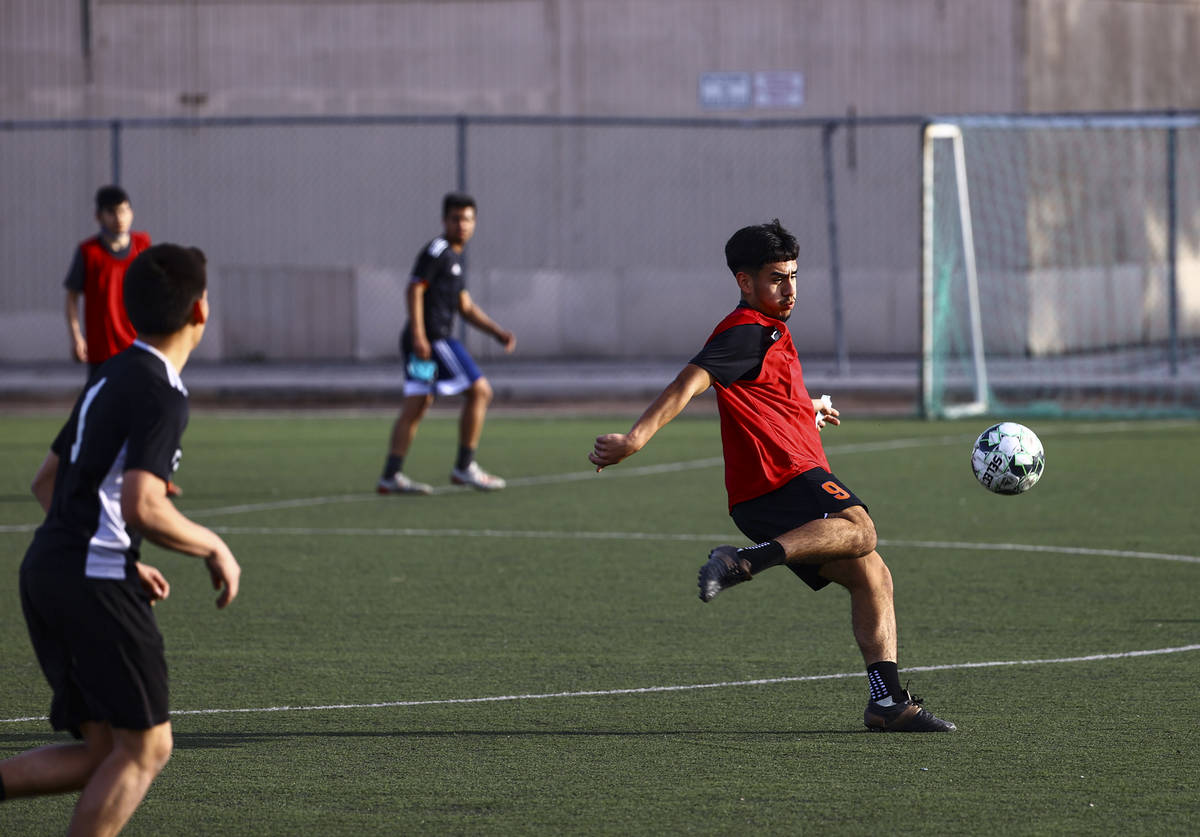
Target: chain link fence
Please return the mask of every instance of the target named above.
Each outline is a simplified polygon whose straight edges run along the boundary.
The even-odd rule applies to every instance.
[[[75,244],[93,232],[92,197],[97,185],[119,181],[131,195],[137,227],[156,240],[199,245],[209,255],[215,320],[199,356],[211,359],[373,359],[392,356],[405,315],[403,288],[418,249],[440,231],[440,199],[447,190],[466,189],[479,201],[479,228],[467,252],[471,295],[496,319],[519,334],[521,357],[603,359],[674,357],[691,352],[738,297],[723,260],[723,243],[737,227],[779,217],[800,239],[801,310],[795,320],[796,343],[810,356],[901,355],[918,349],[920,119],[836,120],[760,120],[428,116],[85,120],[0,123],[0,244],[7,255],[0,290],[0,355],[9,360],[52,360],[66,356],[62,282]],[[470,348],[485,358],[499,349],[469,331]]]

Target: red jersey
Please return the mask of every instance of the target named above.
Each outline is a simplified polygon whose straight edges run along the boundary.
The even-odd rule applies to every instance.
[[[149,234],[142,232],[130,232],[130,246],[117,256],[96,236],[83,241],[79,246],[76,258],[82,277],[81,282],[74,265],[66,285],[69,289],[83,292],[84,297],[84,325],[89,364],[101,363],[131,345],[137,335],[127,316],[123,300],[123,287],[125,271],[134,258],[151,244]]]
[[[741,305],[718,324],[701,351],[690,362],[708,371],[715,379],[725,464],[725,481],[730,507],[776,490],[803,472],[817,467],[830,470],[815,423],[813,403],[803,381],[801,365],[786,324],[745,305]]]

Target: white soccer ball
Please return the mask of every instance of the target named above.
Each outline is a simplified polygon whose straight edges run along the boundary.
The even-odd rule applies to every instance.
[[[1014,422],[1003,422],[990,427],[980,435],[973,446],[971,461],[973,473],[983,487],[995,493],[1009,495],[1021,494],[1033,487],[1041,478],[1044,470],[1045,458],[1043,445],[1034,432],[1027,427]]]

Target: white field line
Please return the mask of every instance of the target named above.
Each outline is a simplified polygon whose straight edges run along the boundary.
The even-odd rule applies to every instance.
[[[600,474],[592,470],[512,478],[507,480],[509,488],[560,484],[593,479],[630,478],[719,467],[723,464],[723,457],[710,457],[693,460],[644,466],[612,466]],[[378,495],[373,493],[323,496],[191,510],[187,514],[195,518],[248,513],[252,512],[374,500]],[[957,435],[932,438],[922,437],[846,445],[832,445],[826,448],[827,453],[848,454],[940,445],[963,442],[965,437]],[[471,491],[467,486],[440,486],[433,489],[434,495]]]
[[[592,470],[513,478],[506,480],[509,488],[560,484],[600,478],[631,478],[719,467],[723,465],[723,457],[710,457],[693,460],[644,466],[613,465],[600,474]],[[856,454],[955,444],[970,445],[976,433],[925,437],[916,437],[850,444],[832,444],[824,447],[828,455]],[[197,518],[281,509],[366,501],[375,499],[378,495],[370,493],[304,498],[194,510],[188,515]],[[1056,429],[1045,436],[1076,435],[1134,430],[1146,432],[1146,422],[1117,422],[1098,425],[1087,424]],[[435,495],[454,493],[473,490],[463,486],[439,486],[432,489]],[[1186,424],[1186,422],[1160,422],[1155,429],[1168,429]]]
[[[512,478],[507,480],[508,487],[516,487],[561,484],[599,478],[629,478],[718,467],[723,464],[723,457],[710,457],[701,459],[645,466],[614,466],[606,470],[603,477],[593,470]],[[376,499],[378,494],[372,492],[300,498],[190,510],[187,515],[194,518],[212,516],[366,501]],[[913,438],[863,444],[827,447],[827,452],[852,453],[905,448],[962,441],[962,437],[948,436],[935,439]],[[15,533],[33,531],[38,524],[0,525],[0,533]],[[464,486],[440,486],[434,488],[433,494],[454,493],[473,490]]]
[[[613,466],[600,475],[593,470],[514,478],[508,480],[509,487],[519,487],[560,484],[598,478],[629,478],[717,467],[723,464],[721,456],[647,466]],[[370,501],[378,497],[374,492],[300,498],[190,510],[188,516],[195,518],[242,514],[264,511]],[[935,437],[916,437],[865,443],[825,446],[826,453],[839,455],[955,444],[969,444],[975,434],[954,434]],[[1054,429],[1043,436],[1077,435],[1099,433],[1172,429],[1190,423],[1184,422],[1160,422],[1149,426],[1144,422],[1130,422],[1072,425]],[[38,524],[0,525],[0,534],[32,532]],[[440,486],[433,489],[435,494],[446,494],[472,490],[461,486]]]
[[[582,540],[673,541],[716,543],[727,542],[732,536],[728,533],[707,534],[695,533],[597,532],[578,531],[436,528],[298,527],[265,527],[213,526],[214,531],[224,535],[379,537],[435,537]],[[945,541],[920,541],[880,539],[879,546],[886,547],[986,551],[1036,552],[1057,554],[1162,560],[1200,564],[1200,556],[1097,548],[1003,543],[980,543]]]
[[[516,694],[478,697],[312,705],[172,710],[172,716],[293,712],[307,712],[472,704],[678,692],[720,688],[732,688],[853,678],[863,677],[862,671],[819,675],[789,676],[696,684],[652,686],[616,689]],[[1071,664],[1200,651],[1200,644],[1184,646],[1059,658],[971,662],[901,668],[901,673],[961,670],[982,668]],[[15,723],[45,721],[46,717],[25,717],[0,719],[0,723]]]

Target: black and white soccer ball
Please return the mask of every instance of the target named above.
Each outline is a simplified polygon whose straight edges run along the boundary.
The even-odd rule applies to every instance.
[[[1035,433],[1026,426],[1013,422],[1002,422],[986,429],[978,438],[973,446],[971,461],[973,473],[983,487],[997,494],[1014,495],[1026,492],[1040,480],[1044,472],[1045,456],[1043,445]]]

